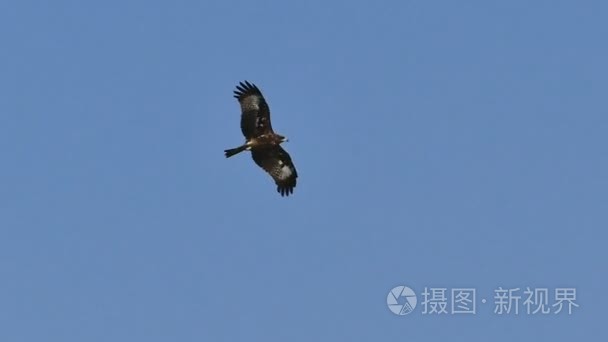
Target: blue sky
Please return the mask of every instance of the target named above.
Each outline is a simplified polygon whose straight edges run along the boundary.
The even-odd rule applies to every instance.
[[[0,341],[311,341],[358,341],[422,339],[565,340],[587,336],[599,340],[605,337],[606,227],[608,223],[608,108],[606,97],[608,74],[608,5],[602,1],[299,1],[103,1],[9,1],[0,3],[0,275]],[[291,138],[285,147],[291,154],[301,176],[293,197],[280,198],[271,180],[244,154],[226,161],[223,150],[240,144],[239,107],[232,95],[236,83],[246,79],[258,84],[269,102],[275,130]],[[493,293],[497,287],[550,289],[576,287],[578,308],[570,315],[498,315],[493,312]],[[423,315],[420,296],[425,288],[476,288],[478,305],[476,315]],[[410,315],[394,316],[385,304],[388,292],[397,285],[409,285],[418,295],[418,306]]]

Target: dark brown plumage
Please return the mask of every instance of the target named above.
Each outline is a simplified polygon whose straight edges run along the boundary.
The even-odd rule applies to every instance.
[[[274,180],[277,186],[277,191],[283,196],[287,196],[293,193],[298,175],[290,156],[279,144],[288,140],[283,136],[275,133],[272,128],[269,107],[258,87],[252,83],[247,81],[239,83],[234,92],[234,97],[239,101],[241,108],[241,131],[245,138],[245,144],[233,149],[229,149],[224,151],[227,158],[246,150],[250,150],[255,163],[269,174]]]

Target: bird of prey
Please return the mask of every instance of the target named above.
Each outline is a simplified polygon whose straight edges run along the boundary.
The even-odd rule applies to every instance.
[[[290,156],[279,144],[288,141],[287,138],[274,132],[271,124],[269,107],[260,90],[255,84],[245,81],[238,84],[234,92],[234,96],[240,104],[241,110],[241,130],[245,138],[245,143],[237,148],[229,149],[224,151],[227,158],[246,150],[250,151],[254,162],[271,176],[277,185],[277,191],[283,196],[288,196],[293,193],[298,175]]]

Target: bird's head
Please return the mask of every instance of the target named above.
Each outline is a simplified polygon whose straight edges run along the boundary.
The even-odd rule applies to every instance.
[[[280,136],[279,139],[280,143],[287,142],[290,140],[288,138],[284,136]]]

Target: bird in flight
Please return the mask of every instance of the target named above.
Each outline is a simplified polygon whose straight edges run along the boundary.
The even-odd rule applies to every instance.
[[[224,151],[227,158],[246,150],[251,152],[254,162],[271,176],[277,185],[277,191],[283,196],[288,196],[293,193],[298,175],[290,156],[279,144],[288,141],[287,138],[274,132],[271,125],[269,107],[258,87],[252,83],[247,81],[239,83],[234,92],[234,96],[241,105],[241,130],[245,138],[245,143],[238,147]]]

